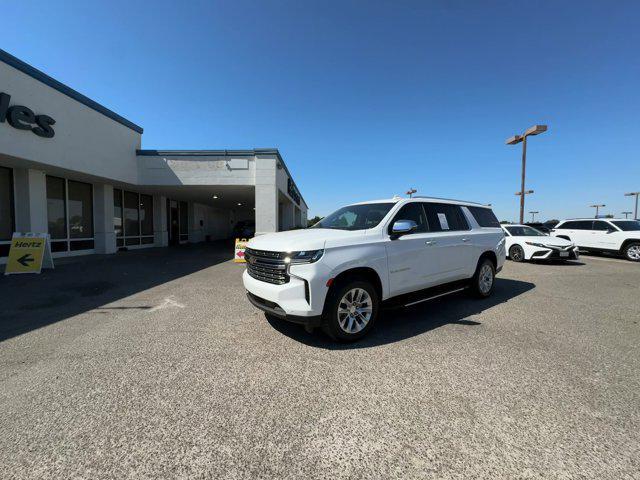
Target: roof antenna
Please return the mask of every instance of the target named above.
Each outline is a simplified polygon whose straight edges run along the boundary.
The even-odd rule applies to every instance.
[[[411,198],[413,197],[411,196],[417,192],[417,190],[413,188],[412,188],[411,188],[405,193],[410,196],[408,197]]]

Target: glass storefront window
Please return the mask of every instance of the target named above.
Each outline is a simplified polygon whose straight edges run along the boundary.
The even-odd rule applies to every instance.
[[[14,229],[13,193],[12,170],[4,167],[0,167],[0,241],[5,240],[10,240]]]
[[[58,177],[46,176],[48,231],[52,240],[51,247],[53,252],[60,252],[84,250],[90,250],[94,248],[93,207],[93,186],[87,183],[68,180]]]
[[[153,197],[149,195],[141,194],[140,197],[140,215],[141,235],[153,235]]]
[[[139,194],[125,191],[124,194],[124,210],[125,232],[125,236],[139,236],[140,232],[139,217],[139,204],[138,195]]]
[[[113,193],[114,197],[114,230],[117,237],[121,237],[124,233],[123,226],[123,220],[122,197],[122,190],[118,189],[114,189]]]
[[[70,238],[93,238],[93,204],[92,185],[74,181],[68,181],[68,204],[69,226],[69,234]]]
[[[66,205],[65,180],[61,178],[48,176],[46,178],[47,200],[48,230],[52,239],[67,239],[66,213]]]
[[[126,191],[119,189],[114,189],[114,229],[117,238],[116,243],[117,247],[145,245],[154,245],[153,212],[153,197],[149,195]]]
[[[188,203],[183,201],[179,202],[179,223],[180,237],[180,241],[188,241]]]

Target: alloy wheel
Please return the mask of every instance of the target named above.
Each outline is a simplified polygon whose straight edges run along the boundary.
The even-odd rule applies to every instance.
[[[346,292],[338,304],[337,315],[340,328],[345,332],[351,334],[357,333],[364,329],[372,318],[373,308],[372,300],[368,292],[361,288],[354,288]]]
[[[522,261],[524,258],[524,252],[522,248],[518,246],[515,247],[510,250],[510,256],[513,261],[518,262]]]
[[[636,261],[640,261],[640,245],[636,244],[634,244],[627,249],[627,257],[632,260]]]
[[[491,289],[493,284],[494,278],[492,266],[488,264],[484,264],[481,269],[478,278],[479,283],[478,287],[482,294],[487,294]]]

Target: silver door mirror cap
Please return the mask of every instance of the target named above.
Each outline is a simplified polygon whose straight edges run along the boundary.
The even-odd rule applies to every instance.
[[[397,220],[392,227],[392,233],[395,235],[402,235],[410,233],[413,231],[417,230],[417,222],[410,220]]]

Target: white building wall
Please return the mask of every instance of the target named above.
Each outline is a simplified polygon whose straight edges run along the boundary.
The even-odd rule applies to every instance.
[[[55,133],[54,138],[42,138],[27,130],[21,130],[11,127],[6,121],[0,125],[0,139],[1,153],[41,164],[134,184],[138,182],[138,171],[136,161],[136,149],[140,148],[141,134],[127,127],[14,68],[0,61],[0,91],[11,96],[10,105],[23,105],[34,111],[36,115],[47,114],[57,122],[53,126]]]

